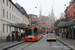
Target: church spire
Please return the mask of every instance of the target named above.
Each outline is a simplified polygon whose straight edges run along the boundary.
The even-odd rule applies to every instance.
[[[40,12],[39,17],[43,16],[42,15],[40,10]]]
[[[51,20],[54,24],[55,19],[54,14],[53,6],[51,12]]]

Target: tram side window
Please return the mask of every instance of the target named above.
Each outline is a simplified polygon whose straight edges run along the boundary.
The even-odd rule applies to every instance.
[[[34,33],[37,33],[37,28],[34,28]]]
[[[34,35],[37,35],[37,28],[34,28]]]

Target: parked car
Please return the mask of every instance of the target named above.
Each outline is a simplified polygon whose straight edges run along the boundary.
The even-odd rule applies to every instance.
[[[50,40],[55,40],[56,42],[56,35],[54,34],[47,34],[47,41]]]

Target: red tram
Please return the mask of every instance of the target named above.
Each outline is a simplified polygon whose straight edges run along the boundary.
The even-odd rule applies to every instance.
[[[25,29],[25,41],[37,41],[43,37],[43,32],[38,26],[34,25],[28,25],[30,26],[26,26]]]

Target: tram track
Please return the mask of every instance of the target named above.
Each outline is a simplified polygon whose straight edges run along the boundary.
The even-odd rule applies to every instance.
[[[16,48],[21,47],[19,46],[23,46],[23,44],[25,44],[26,46],[27,42],[25,43],[23,43],[19,45],[15,46],[15,48],[11,50],[16,50]]]
[[[19,50],[23,50],[35,42],[26,42],[21,44],[20,44],[7,49],[5,50],[18,50],[18,48],[22,48]]]
[[[8,50],[8,49],[21,44],[25,42],[26,41],[21,41],[23,42],[20,42],[7,46],[2,49],[3,50]]]
[[[25,42],[20,44],[7,49],[8,50],[36,50],[34,49],[39,50],[69,50],[71,49],[66,46],[68,49],[64,48],[65,45],[59,41],[58,40],[56,41],[45,41],[45,38],[43,38],[43,39],[37,42],[38,43],[34,42]],[[55,47],[56,47],[56,48],[55,49]],[[58,48],[57,49],[57,47],[58,47]]]
[[[33,44],[35,42],[33,42],[23,48],[21,49],[23,50]]]

